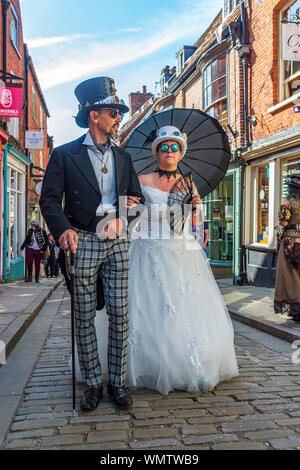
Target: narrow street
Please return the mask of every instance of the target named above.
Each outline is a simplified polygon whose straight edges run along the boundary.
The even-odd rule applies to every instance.
[[[78,416],[73,417],[71,376],[68,364],[71,349],[70,332],[70,300],[65,288],[60,286],[51,296],[8,358],[7,362],[0,370],[0,449],[94,449],[100,450],[121,449],[162,449],[179,450],[230,449],[255,450],[282,449],[300,449],[300,364],[293,364],[292,355],[295,351],[291,344],[238,322],[234,322],[236,348],[240,370],[240,376],[218,385],[212,393],[204,394],[177,392],[166,397],[149,390],[138,390],[133,394],[134,404],[130,411],[119,411],[106,395],[94,412],[87,413],[80,411],[79,402],[84,385],[77,385],[77,404]]]

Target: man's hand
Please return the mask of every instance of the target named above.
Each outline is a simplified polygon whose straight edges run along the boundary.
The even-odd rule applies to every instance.
[[[78,247],[78,233],[71,229],[67,229],[60,237],[59,240],[59,244],[61,248],[65,251],[70,249],[74,255]]]
[[[141,198],[140,197],[128,196],[127,195],[125,203],[125,207],[128,209],[137,205],[139,202]]]
[[[118,238],[124,226],[122,219],[116,218],[118,219],[113,219],[107,222],[102,229],[99,235],[99,238],[112,240]]]

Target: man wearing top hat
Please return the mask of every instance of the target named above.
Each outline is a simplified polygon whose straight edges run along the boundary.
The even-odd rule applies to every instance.
[[[97,298],[96,287],[98,274],[101,272],[106,310],[109,317],[108,362],[109,382],[107,386],[108,393],[119,406],[129,407],[132,403],[131,396],[124,387],[126,369],[128,326],[128,237],[123,235],[126,230],[126,218],[120,218],[122,196],[133,196],[136,202],[144,203],[142,191],[129,154],[114,144],[111,138],[116,134],[124,113],[129,111],[128,107],[117,98],[113,79],[105,77],[96,77],[80,83],[75,90],[75,94],[80,104],[76,120],[77,125],[82,128],[89,128],[88,132],[78,139],[54,149],[48,164],[43,183],[40,205],[42,213],[51,232],[62,249],[66,250],[70,249],[75,255],[76,269],[74,291],[74,306],[76,337],[81,374],[88,387],[81,400],[81,409],[94,410],[103,395],[101,365],[99,359],[94,322]],[[62,207],[63,194],[65,198],[64,211]]]

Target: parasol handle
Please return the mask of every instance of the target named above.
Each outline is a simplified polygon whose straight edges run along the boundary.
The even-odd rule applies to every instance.
[[[196,232],[197,228],[196,227],[196,218],[195,211],[196,213],[196,208],[193,208],[192,211],[192,232]],[[191,173],[190,178],[192,190],[192,195],[196,194],[194,189],[193,188],[193,177]]]

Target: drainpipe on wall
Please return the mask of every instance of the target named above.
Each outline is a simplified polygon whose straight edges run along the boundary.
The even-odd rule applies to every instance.
[[[240,44],[237,48],[238,56],[242,59],[243,79],[243,112],[245,131],[245,141],[243,147],[237,148],[235,156],[241,168],[240,189],[240,199],[239,224],[240,228],[239,239],[239,273],[236,281],[238,285],[242,286],[247,282],[246,261],[246,254],[245,245],[243,244],[244,230],[244,186],[246,162],[241,157],[241,153],[246,150],[247,150],[250,144],[249,139],[249,124],[248,101],[248,66],[250,57],[251,47],[250,45],[246,43],[246,22],[244,1],[241,4],[241,31]]]
[[[4,209],[3,214],[3,279],[6,283],[8,281],[7,270],[7,255],[8,225],[7,223],[8,219],[8,208],[7,185],[7,155],[8,147],[6,143],[5,147],[3,159],[3,205]]]

